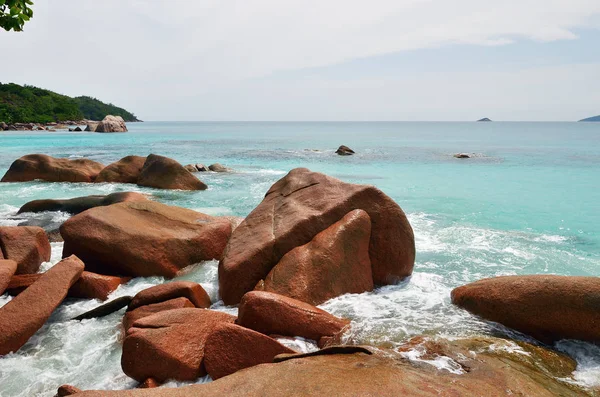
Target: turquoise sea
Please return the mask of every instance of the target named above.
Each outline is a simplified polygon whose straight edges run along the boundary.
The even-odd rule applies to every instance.
[[[497,325],[487,323],[451,306],[448,296],[452,288],[481,278],[507,274],[549,273],[553,274],[600,276],[600,123],[493,122],[489,123],[463,122],[148,122],[128,124],[128,134],[105,134],[66,132],[0,132],[0,173],[4,173],[14,159],[26,154],[41,153],[59,157],[87,157],[107,164],[130,154],[143,155],[154,153],[171,157],[183,164],[219,162],[235,170],[234,174],[197,173],[210,189],[198,192],[162,191],[121,184],[16,183],[0,184],[0,225],[14,225],[34,215],[16,216],[16,210],[27,201],[42,198],[63,198],[130,190],[147,192],[163,203],[191,208],[209,214],[246,216],[260,201],[267,189],[293,167],[305,167],[351,182],[375,185],[397,201],[407,214],[415,231],[417,250],[415,272],[410,280],[365,294],[339,297],[321,306],[328,311],[354,320],[350,338],[356,342],[396,344],[418,334],[461,336],[477,333],[493,334],[510,332]],[[83,388],[126,388],[136,384],[120,372],[119,314],[79,323],[65,320],[95,306],[99,303],[71,301],[64,305],[20,352],[0,358],[0,383],[3,396],[51,395],[61,383],[70,383]],[[600,348],[580,342],[562,341],[555,347],[574,356],[579,365],[571,380],[586,385],[600,385]],[[217,301],[215,261],[197,266],[180,277],[200,281]],[[130,294],[164,279],[139,279],[115,291],[114,296]],[[357,151],[355,156],[341,157],[333,152],[342,143]],[[53,263],[60,258],[61,243],[54,243]],[[452,157],[459,151],[473,154],[469,160]],[[298,340],[297,344],[311,350],[310,343]],[[67,219],[65,214],[54,214],[57,220]],[[220,310],[236,312],[217,303]],[[3,295],[0,304],[11,299]],[[44,339],[45,348],[37,346]]]

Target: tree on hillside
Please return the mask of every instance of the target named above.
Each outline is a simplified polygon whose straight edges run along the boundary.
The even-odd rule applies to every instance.
[[[12,30],[17,31],[22,31],[25,22],[30,20],[33,16],[33,11],[29,6],[33,5],[32,0],[0,0],[0,27],[8,31]]]

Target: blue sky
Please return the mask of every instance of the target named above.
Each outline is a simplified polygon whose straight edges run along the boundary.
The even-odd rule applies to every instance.
[[[262,0],[240,1],[131,0],[126,2],[114,0],[37,0],[34,17],[23,33],[0,33],[0,46],[8,60],[0,63],[0,81],[36,85],[70,95],[90,95],[125,107],[147,120],[472,120],[487,116],[495,120],[575,120],[600,113],[600,2],[583,0],[508,0],[501,2],[485,0],[382,0],[362,1]]]

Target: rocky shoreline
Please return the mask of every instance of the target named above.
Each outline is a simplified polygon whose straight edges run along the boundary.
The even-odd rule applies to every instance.
[[[143,388],[135,391],[80,391],[77,384],[60,386],[57,395],[99,396],[344,395],[420,396],[449,395],[477,395],[594,396],[600,391],[582,388],[567,381],[575,369],[574,360],[547,345],[563,338],[600,343],[600,278],[541,275],[498,277],[467,284],[452,291],[452,303],[486,320],[497,322],[538,340],[531,343],[487,336],[448,340],[422,335],[397,346],[353,346],[347,336],[353,326],[348,319],[336,317],[316,307],[324,301],[348,293],[358,294],[404,280],[412,274],[416,255],[414,231],[400,206],[376,187],[346,183],[326,175],[301,168],[292,170],[268,189],[262,202],[243,220],[208,215],[187,209],[161,204],[136,193],[26,203],[19,212],[60,210],[75,214],[60,226],[64,259],[44,273],[38,273],[41,263],[49,260],[49,241],[41,227],[0,226],[0,295],[5,290],[16,297],[0,309],[0,355],[19,349],[45,322],[66,297],[106,300],[112,291],[132,278],[150,276],[171,278],[190,265],[212,259],[219,260],[219,295],[225,304],[239,307],[237,316],[213,310],[211,299],[199,283],[176,280],[146,289],[117,303],[109,302],[81,318],[93,318],[127,307],[122,319],[123,333],[122,370]],[[129,156],[107,166],[86,159],[68,160],[30,154],[15,161],[1,181],[14,182],[42,179],[51,182],[130,183],[162,189],[201,190],[207,187],[177,161],[161,156]],[[281,343],[283,337],[312,339],[320,350],[303,354]],[[215,382],[172,389],[156,388],[167,380],[192,381],[208,374]],[[450,363],[450,370],[435,367],[439,361]]]
[[[91,120],[87,119],[77,120],[69,120],[57,122],[39,123],[12,123],[8,124],[4,122],[0,122],[0,131],[48,131],[53,132],[61,130],[67,130],[73,132],[85,131],[94,132],[123,132],[127,131],[124,120],[119,116],[108,115],[102,120]],[[98,130],[98,125],[102,125],[110,123],[111,127],[109,128]]]

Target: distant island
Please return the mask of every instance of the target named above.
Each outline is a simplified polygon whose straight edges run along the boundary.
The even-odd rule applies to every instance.
[[[578,121],[583,122],[600,122],[600,115],[592,117],[591,117],[580,120]]]
[[[124,109],[111,104],[107,104],[95,98],[87,96],[71,97],[63,95],[44,89],[28,85],[22,86],[12,83],[0,84],[0,122],[10,123],[48,123],[72,120],[101,120],[108,115],[121,116],[125,121],[132,122],[140,121],[134,114]]]
[[[492,120],[486,117],[478,120],[476,121],[480,122],[491,122]]]

